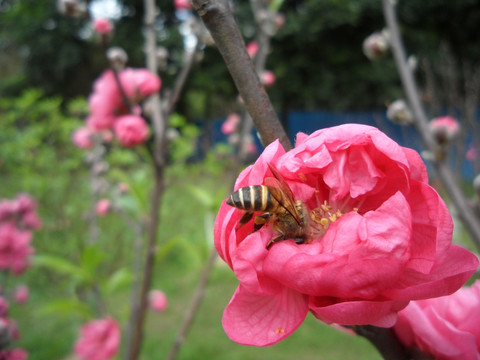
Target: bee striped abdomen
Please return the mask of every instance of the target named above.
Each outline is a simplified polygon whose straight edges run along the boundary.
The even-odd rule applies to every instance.
[[[263,185],[254,185],[241,188],[232,194],[228,200],[227,204],[236,208],[248,211],[259,211],[268,212],[273,211],[277,208],[279,203],[271,195],[269,190],[267,186]]]

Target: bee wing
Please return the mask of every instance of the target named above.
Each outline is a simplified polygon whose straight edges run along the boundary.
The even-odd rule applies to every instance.
[[[269,186],[271,194],[295,219],[299,225],[302,223],[301,217],[296,208],[295,203],[295,199],[294,194],[282,175],[280,173],[274,166],[268,163],[268,166],[275,178],[269,177],[265,178],[265,185]]]

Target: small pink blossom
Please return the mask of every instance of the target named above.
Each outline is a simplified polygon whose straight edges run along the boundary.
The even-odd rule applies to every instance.
[[[12,270],[14,274],[21,274],[30,264],[29,260],[34,251],[30,244],[32,236],[31,232],[17,229],[13,223],[4,223],[0,225],[0,269],[7,269]]]
[[[246,47],[247,51],[247,52],[251,58],[255,57],[259,49],[259,46],[257,42],[253,41],[249,43],[248,43]]]
[[[162,291],[158,290],[151,290],[149,294],[149,306],[153,311],[158,312],[162,312],[167,308],[168,302],[166,294]]]
[[[191,9],[191,4],[189,0],[174,0],[174,6],[176,10],[184,9],[189,10]]]
[[[104,34],[111,34],[114,28],[113,24],[109,19],[105,18],[95,19],[93,26],[94,26],[94,30],[99,34],[103,35]]]
[[[121,332],[118,324],[112,317],[105,317],[107,318],[90,321],[82,327],[80,335],[75,345],[74,351],[76,356],[83,360],[108,360],[114,357],[118,351],[121,338]]]
[[[5,318],[8,314],[9,308],[10,306],[8,302],[4,297],[0,296],[0,319],[1,319]]]
[[[29,353],[22,349],[9,349],[7,350],[1,350],[0,353],[0,360],[23,360],[27,359]]]
[[[464,287],[451,295],[443,297],[416,301],[412,302],[398,314],[398,320],[393,329],[401,342],[408,348],[416,348],[426,354],[431,355],[436,359],[443,360],[479,360],[480,353],[480,280],[478,280],[470,287]]]
[[[227,118],[222,124],[221,128],[221,132],[226,135],[228,135],[236,131],[238,125],[240,121],[240,116],[236,113],[231,113]]]
[[[28,194],[23,193],[19,194],[15,200],[20,223],[23,228],[27,228],[36,230],[41,228],[42,223],[36,211],[38,205],[36,201]]]
[[[14,299],[16,303],[22,304],[28,301],[29,295],[29,287],[23,284],[17,286],[14,291]]]
[[[97,215],[102,216],[103,216],[109,213],[111,209],[111,204],[109,200],[107,199],[102,199],[98,201],[96,205],[96,211]]]
[[[231,339],[242,344],[261,346],[274,344],[293,333],[309,312],[324,322],[345,325],[371,325],[389,328],[395,324],[397,312],[406,307],[409,301],[448,295],[460,288],[470,277],[478,266],[478,258],[469,251],[452,244],[453,223],[447,207],[439,195],[428,183],[426,167],[417,152],[400,146],[377,129],[369,126],[354,124],[345,125],[319,130],[310,135],[298,133],[295,148],[286,152],[277,140],[266,147],[254,165],[248,167],[239,175],[234,190],[247,186],[264,184],[272,175],[267,164],[271,164],[283,175],[295,198],[305,204],[307,213],[303,220],[307,224],[305,238],[300,241],[290,238],[276,242],[267,250],[267,244],[279,234],[270,221],[258,231],[254,231],[253,219],[239,228],[239,222],[245,212],[223,202],[216,219],[214,230],[215,246],[222,259],[233,269],[240,283],[223,315],[223,327]]]
[[[445,144],[453,140],[458,136],[460,131],[460,127],[458,121],[454,118],[450,116],[445,116],[437,118],[430,121],[429,125],[430,129],[438,143]]]
[[[276,78],[273,72],[268,70],[266,70],[261,73],[261,81],[264,86],[268,88],[269,87],[273,86],[276,80]]]
[[[149,128],[147,124],[143,118],[139,116],[133,115],[124,115],[126,116],[119,117],[116,122],[114,128],[115,133],[118,139],[122,146],[127,147],[133,147],[139,144],[143,143],[148,139],[149,133]]]
[[[478,151],[476,147],[472,144],[471,144],[468,149],[466,153],[466,159],[472,162],[474,162],[478,157]]]
[[[88,127],[85,126],[80,128],[76,130],[75,131],[72,136],[72,141],[75,146],[82,149],[91,149],[94,145],[94,143],[92,139],[93,134],[92,130]]]
[[[119,76],[125,92],[127,96],[131,99],[142,99],[159,91],[161,87],[161,79],[157,75],[153,74],[146,69],[138,69],[126,68],[121,72]]]

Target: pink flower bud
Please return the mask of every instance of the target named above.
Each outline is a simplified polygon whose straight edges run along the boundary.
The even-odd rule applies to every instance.
[[[93,134],[92,130],[88,127],[82,127],[74,131],[72,137],[72,141],[75,146],[82,149],[91,149],[94,145],[94,143],[92,139]]]
[[[432,133],[435,138],[439,144],[446,144],[454,140],[458,136],[460,131],[460,127],[458,121],[454,118],[450,116],[439,117],[434,119],[429,122],[429,126]]]
[[[259,46],[257,42],[253,41],[249,43],[248,43],[246,47],[247,51],[247,52],[251,58],[255,57],[259,49]]]
[[[178,10],[182,9],[189,10],[191,9],[191,4],[189,0],[174,0],[174,6],[176,10]]]
[[[23,272],[26,268],[30,266],[30,256],[34,253],[34,249],[30,245],[32,235],[30,231],[20,230],[11,222],[0,224],[0,269],[8,269],[13,271],[13,273],[17,275]]]
[[[28,286],[24,285],[20,285],[16,287],[14,293],[14,299],[17,303],[22,304],[26,302],[28,300],[29,296],[29,290]]]
[[[158,312],[162,312],[167,308],[168,304],[167,298],[166,294],[162,291],[158,290],[151,290],[148,297],[149,301],[149,306],[153,311]]]
[[[226,135],[228,135],[236,131],[238,125],[240,121],[240,116],[235,113],[231,113],[227,118],[222,124],[221,128],[221,132]]]
[[[102,216],[103,216],[109,213],[111,209],[111,204],[109,200],[107,199],[102,199],[98,201],[96,205],[96,211],[97,215]]]
[[[472,144],[471,144],[468,149],[466,153],[466,159],[472,162],[474,162],[478,157],[478,149]]]
[[[125,115],[117,119],[114,126],[114,130],[117,137],[122,146],[127,147],[133,147],[139,144],[143,143],[148,139],[149,133],[149,128],[147,124],[143,118],[139,116],[133,115]]]
[[[113,23],[108,19],[105,18],[95,19],[93,25],[94,29],[98,34],[103,35],[107,35],[111,34],[114,28]]]
[[[273,72],[268,70],[266,70],[262,72],[260,78],[262,83],[266,88],[270,87],[274,84],[276,80],[275,76]]]

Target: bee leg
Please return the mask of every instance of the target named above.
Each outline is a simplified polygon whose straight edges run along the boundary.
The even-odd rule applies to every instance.
[[[284,240],[284,238],[285,234],[281,231],[277,229],[275,230],[277,230],[279,234],[275,237],[273,238],[267,243],[266,248],[268,251],[272,245],[276,242],[280,240]]]
[[[253,216],[253,214],[254,213],[246,211],[248,212],[245,212],[239,221],[239,225],[237,226],[236,230],[238,230],[244,225],[250,221]]]
[[[268,221],[272,214],[270,213],[264,213],[264,214],[256,216],[254,219],[254,231],[257,231],[263,227]]]

